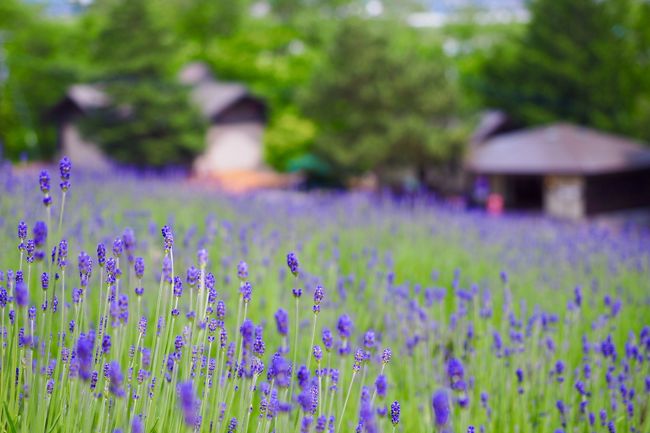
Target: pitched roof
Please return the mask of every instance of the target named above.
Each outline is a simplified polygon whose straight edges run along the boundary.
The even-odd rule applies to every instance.
[[[263,101],[252,95],[246,86],[237,83],[216,81],[206,64],[197,62],[186,65],[179,73],[179,81],[189,86],[191,98],[203,115],[208,119],[213,120],[234,104],[243,99],[249,98],[264,106]],[[100,84],[77,84],[69,87],[63,100],[53,110],[60,110],[67,106],[66,102],[75,104],[82,112],[103,107],[109,104],[109,98]]]
[[[109,103],[109,97],[103,90],[101,86],[97,85],[81,84],[77,84],[69,87],[65,97],[78,106],[82,111],[104,107]]]
[[[631,170],[650,166],[650,149],[633,140],[571,124],[559,123],[546,126],[518,131],[495,136],[483,144],[472,149],[466,161],[466,165],[469,170],[479,173],[522,174],[595,174]]]

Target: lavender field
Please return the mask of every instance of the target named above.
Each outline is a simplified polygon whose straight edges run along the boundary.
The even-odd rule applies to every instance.
[[[232,197],[177,179],[123,174],[99,178],[76,172],[65,160],[43,172],[17,172],[8,166],[0,166],[0,432],[320,432],[443,432],[534,433],[650,432],[650,231],[635,227],[615,229],[515,216],[497,218],[446,209],[425,198],[405,201],[355,194],[263,193]]]

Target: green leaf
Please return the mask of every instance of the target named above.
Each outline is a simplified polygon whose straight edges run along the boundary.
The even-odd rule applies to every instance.
[[[54,420],[51,426],[49,427],[48,432],[49,433],[51,433],[56,426],[61,416],[61,414],[60,412]]]
[[[17,431],[14,423],[10,415],[6,402],[5,402],[3,406],[4,406],[4,410],[6,415],[9,428],[9,431],[13,433],[16,433]]]

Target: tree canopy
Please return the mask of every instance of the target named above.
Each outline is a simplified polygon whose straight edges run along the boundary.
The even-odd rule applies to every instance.
[[[459,123],[457,90],[449,75],[448,65],[440,50],[428,50],[420,44],[413,33],[404,33],[404,39],[396,39],[383,29],[392,27],[390,22],[350,19],[341,26],[324,61],[316,71],[305,93],[302,104],[304,111],[318,127],[313,152],[340,172],[350,175],[357,175],[369,172],[414,165],[418,167],[455,156],[461,149],[452,137]]]

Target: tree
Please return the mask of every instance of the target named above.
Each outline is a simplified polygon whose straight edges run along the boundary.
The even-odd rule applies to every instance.
[[[24,154],[30,157],[48,157],[55,151],[56,132],[51,121],[47,115],[49,110],[61,97],[67,86],[75,81],[78,74],[79,55],[74,46],[74,26],[66,22],[59,22],[45,18],[35,6],[15,0],[2,0],[0,4],[0,152],[1,156],[15,159]]]
[[[635,83],[634,49],[629,33],[629,0],[535,0],[530,3],[531,21],[522,39],[516,45],[499,47],[487,60],[481,72],[482,77],[476,87],[486,105],[503,109],[524,125],[544,123],[557,120],[565,120],[618,132],[630,132],[633,108],[638,95],[638,89]]]
[[[463,140],[458,138],[458,95],[449,75],[444,57],[439,49],[431,50],[419,44],[415,32],[392,22],[351,19],[342,24],[324,63],[316,72],[303,100],[302,109],[316,123],[318,130],[313,152],[344,177],[362,174],[372,171],[380,173],[393,168],[412,167],[422,174],[431,164],[455,158],[461,153]]]
[[[188,90],[177,81],[176,73],[179,63],[179,49],[172,32],[158,21],[147,0],[107,0],[94,6],[106,13],[106,18],[98,24],[97,40],[92,57],[99,70],[97,81],[104,88],[110,99],[110,105],[90,113],[82,124],[82,133],[100,145],[106,153],[119,162],[141,166],[147,165],[160,166],[189,163],[195,155],[204,148],[204,126],[199,113],[190,103]]]

